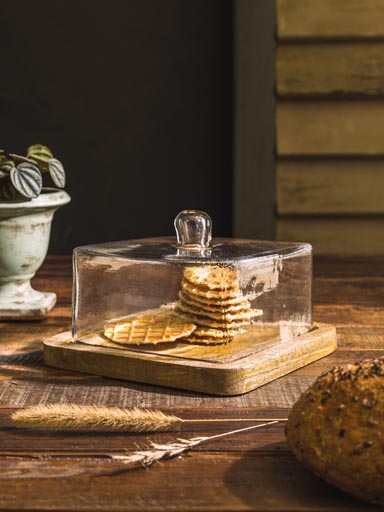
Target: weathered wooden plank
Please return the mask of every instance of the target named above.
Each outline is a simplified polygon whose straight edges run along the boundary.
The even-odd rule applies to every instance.
[[[384,254],[384,217],[319,217],[289,217],[283,218],[281,217],[277,219],[277,240],[304,241],[308,242],[313,245],[315,254],[358,255],[367,255]]]
[[[315,321],[330,323],[338,327],[345,326],[361,327],[358,332],[362,333],[362,326],[376,329],[375,332],[377,332],[377,327],[384,327],[384,308],[379,306],[379,307],[355,305],[344,304],[314,304],[314,317]],[[379,349],[382,343],[384,348],[384,339],[380,336],[378,336],[377,345]],[[364,334],[360,335],[365,338]],[[340,339],[339,341],[339,348],[340,346]],[[318,299],[318,294],[316,294]]]
[[[309,386],[313,379],[309,378],[295,378],[292,374],[283,379],[279,379],[256,390],[243,395],[232,397],[220,397],[195,393],[181,392],[177,390],[109,379],[93,378],[83,380],[67,378],[59,380],[55,379],[50,380],[48,375],[46,379],[23,379],[17,378],[0,381],[0,408],[20,407],[42,403],[70,403],[104,405],[116,405],[124,407],[130,407],[137,406],[155,408],[164,408],[189,407],[193,409],[211,410],[217,408],[230,408],[253,407],[265,410],[291,407],[305,389]]]
[[[343,279],[338,280],[322,278],[316,280],[313,289],[313,300],[315,304],[344,305],[347,309],[351,306],[360,306],[368,308],[375,308],[380,301],[383,295],[384,283],[382,279]]]
[[[326,155],[369,155],[373,156],[384,155],[384,101],[363,101],[280,101],[277,105],[277,147],[279,155],[293,156]]]
[[[336,279],[345,278],[355,278],[362,279],[366,278],[381,279],[384,277],[384,258],[379,256],[359,256],[361,257],[352,256],[334,256],[330,257],[324,256],[314,257],[314,263],[313,268],[315,283],[318,278]]]
[[[28,323],[16,323],[4,322],[0,323],[0,338],[1,354],[11,354],[21,352],[29,352],[42,349],[42,341],[48,338],[59,332],[65,331],[71,328],[71,319],[69,315],[70,308],[68,305],[64,317],[56,317],[50,316],[42,322],[32,324]]]
[[[337,328],[339,347],[341,351],[345,350],[347,353],[347,357],[351,362],[354,358],[354,354],[350,351],[358,346],[361,351],[365,350],[370,351],[376,350],[376,352],[371,352],[369,357],[383,357],[384,353],[383,351],[384,343],[384,328],[382,327],[369,326],[362,328],[355,325],[349,326],[341,326]]]
[[[384,43],[360,43],[338,44],[327,43],[323,44],[316,44],[280,45],[277,50],[276,64],[277,80],[277,93],[282,96],[326,96],[344,97],[350,95],[361,95],[365,96],[380,95],[384,94]]]
[[[363,350],[355,351],[348,349],[344,350],[339,350],[333,354],[299,370],[294,375],[302,377],[307,376],[312,378],[314,371],[318,376],[336,366],[344,366],[361,360],[382,357],[384,356],[384,350]]]
[[[363,38],[384,37],[384,27],[382,21],[384,17],[384,0],[277,0],[277,23],[278,35],[280,39],[303,38]]]
[[[53,510],[94,511],[208,510],[303,511],[323,512],[324,510],[358,512],[374,512],[382,509],[362,504],[321,480],[300,465],[291,454],[284,452],[279,455],[233,453],[223,454],[204,452],[192,452],[188,455],[159,464],[147,470],[141,469],[131,472],[121,472],[125,468],[118,460],[99,457],[57,458],[35,460],[26,458],[4,457],[0,458],[0,508],[8,510]]]
[[[278,214],[384,214],[384,160],[359,160],[285,160],[277,162],[276,196]]]

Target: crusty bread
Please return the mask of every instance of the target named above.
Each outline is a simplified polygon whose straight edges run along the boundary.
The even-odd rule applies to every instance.
[[[294,454],[302,463],[324,479],[358,498],[378,504],[384,505],[384,359],[371,359],[343,367],[337,367],[319,377],[301,397],[294,406],[288,420],[286,430],[288,442]]]

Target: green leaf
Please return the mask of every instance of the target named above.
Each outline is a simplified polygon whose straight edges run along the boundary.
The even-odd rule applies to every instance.
[[[32,156],[28,155],[29,160],[31,160],[39,169],[42,173],[49,172],[48,160],[50,159],[46,157],[47,156],[41,157],[35,154]]]
[[[39,168],[41,172],[49,172],[49,167],[48,162],[50,158],[53,158],[53,155],[50,149],[46,146],[40,144],[36,144],[29,147],[27,151],[27,158],[33,161]]]
[[[52,158],[48,160],[49,172],[53,181],[57,187],[62,188],[64,188],[65,184],[65,171],[63,166],[61,162],[54,158]]]
[[[30,200],[30,199],[23,196],[15,189],[9,177],[9,175],[7,178],[1,181],[0,188],[0,201],[8,201],[6,202],[15,201],[19,202],[23,201],[27,201]]]
[[[0,161],[0,170],[1,172],[7,174],[5,175],[9,175],[11,169],[15,167],[15,163],[13,161],[6,158],[7,159],[1,160]]]
[[[15,161],[19,163],[22,162],[27,162],[33,164],[35,162],[27,157],[26,157],[19,155],[10,153],[9,156]]]
[[[3,169],[1,169],[2,164],[6,163],[8,160],[7,156],[5,154],[1,153],[0,154],[0,166],[1,172],[7,172]]]
[[[12,183],[14,187],[19,193],[25,197],[29,198],[33,198],[38,196],[41,191],[42,187],[42,178],[41,174],[39,170],[35,165],[28,163],[20,163],[10,171],[10,178]]]
[[[52,158],[53,154],[51,150],[46,146],[39,144],[35,144],[28,147],[27,152],[27,156],[29,156],[33,154],[44,155],[48,158]]]

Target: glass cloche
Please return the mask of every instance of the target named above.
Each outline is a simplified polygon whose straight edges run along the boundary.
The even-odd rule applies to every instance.
[[[105,243],[79,247],[74,252],[73,341],[90,342],[96,338],[119,348],[157,350],[160,346],[181,345],[216,345],[231,346],[232,352],[245,336],[256,341],[270,337],[283,341],[308,331],[312,326],[311,288],[312,284],[312,249],[309,244],[220,238],[211,238],[212,219],[205,212],[186,209],[175,218],[176,237],[151,238]]]

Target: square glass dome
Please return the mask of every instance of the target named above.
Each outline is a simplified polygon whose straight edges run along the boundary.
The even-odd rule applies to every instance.
[[[143,344],[147,350],[158,348],[159,343],[194,344],[204,345],[213,344],[236,344],[245,336],[257,340],[267,336],[283,341],[309,330],[312,326],[312,248],[309,244],[217,238],[211,239],[211,219],[203,212],[189,210],[179,213],[175,220],[176,237],[153,238],[96,244],[77,248],[74,252],[73,341],[89,341],[95,335],[118,348],[124,345],[133,348]]]

